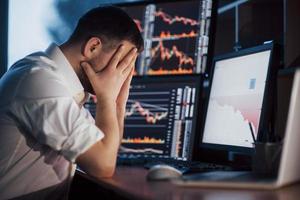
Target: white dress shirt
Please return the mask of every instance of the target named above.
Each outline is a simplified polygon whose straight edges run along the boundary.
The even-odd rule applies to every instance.
[[[84,152],[95,143],[104,137],[102,131],[98,129],[92,116],[82,105],[85,99],[85,94],[81,83],[72,67],[57,45],[53,44],[44,52],[40,52],[32,54],[19,61],[12,66],[0,80],[0,199],[6,199],[16,197],[20,197],[24,199],[61,199],[66,196],[75,169],[74,162],[78,156]]]

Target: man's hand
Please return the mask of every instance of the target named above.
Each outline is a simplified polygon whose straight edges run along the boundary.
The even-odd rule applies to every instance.
[[[117,115],[119,127],[120,139],[120,143],[123,136],[124,125],[124,121],[126,110],[126,104],[128,99],[130,86],[132,78],[134,73],[135,63],[137,56],[137,54],[133,60],[132,59],[131,65],[132,65],[131,69],[132,69],[124,83],[117,98],[116,104],[117,108]]]
[[[116,102],[118,104],[116,105],[125,109],[129,94],[130,85],[134,72],[135,64],[137,57],[137,55],[136,55],[130,64],[131,66],[130,65],[131,70],[126,79],[121,88],[118,96]]]
[[[136,57],[137,48],[133,48],[121,61],[121,56],[124,52],[124,48],[122,44],[116,52],[106,67],[100,72],[95,72],[93,68],[86,62],[82,62],[81,64],[92,86],[97,97],[97,101],[106,101],[115,102],[119,94],[121,88],[124,82],[127,78],[129,74],[132,70],[133,65],[131,63]]]

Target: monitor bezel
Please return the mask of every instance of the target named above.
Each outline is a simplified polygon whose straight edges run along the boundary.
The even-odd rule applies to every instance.
[[[0,77],[7,71],[8,67],[8,22],[9,18],[8,16],[9,4],[8,0],[2,0],[0,3],[0,17],[1,15],[0,22],[1,33],[0,38],[0,46],[1,44],[0,55],[1,59],[0,60]]]
[[[272,84],[274,84],[274,74],[277,67],[273,61],[274,59],[274,43],[270,41],[270,43],[257,46],[250,48],[245,49],[235,52],[233,52],[217,56],[214,58],[209,79],[209,86],[207,100],[206,98],[205,103],[204,116],[202,122],[202,126],[200,139],[198,147],[201,149],[205,149],[218,150],[238,153],[250,155],[254,153],[254,148],[238,146],[209,143],[203,142],[203,138],[204,134],[206,118],[207,115],[210,96],[213,78],[214,76],[214,71],[216,62],[223,60],[249,55],[266,51],[270,51],[270,55],[269,60],[266,80],[265,89],[263,97],[262,108],[259,123],[258,133],[256,141],[261,141],[264,136],[267,123],[267,113],[269,105],[268,98],[271,92],[272,88]]]
[[[178,159],[170,157],[166,158],[156,157],[155,156],[151,157],[136,156],[133,154],[128,153],[128,155],[132,155],[125,158],[119,156],[119,152],[118,155],[118,159],[123,160],[121,159],[127,160],[125,159],[138,160],[142,160],[147,163],[148,162],[154,161],[171,162],[188,162],[193,160],[194,150],[195,145],[196,147],[196,141],[195,139],[196,135],[199,131],[199,127],[197,121],[198,118],[200,114],[199,112],[199,108],[201,103],[199,100],[202,93],[202,84],[203,76],[199,74],[194,74],[192,75],[167,75],[163,76],[159,75],[143,76],[134,76],[131,84],[144,84],[151,83],[149,84],[155,83],[160,84],[165,83],[169,84],[176,83],[191,83],[195,84],[196,88],[195,100],[194,115],[192,123],[193,123],[192,132],[189,139],[190,146],[189,147],[190,149],[186,160]]]

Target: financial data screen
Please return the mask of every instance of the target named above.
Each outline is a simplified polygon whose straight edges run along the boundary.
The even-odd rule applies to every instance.
[[[177,74],[186,74],[201,73],[205,71],[207,60],[208,47],[211,18],[212,0],[201,0],[199,1],[193,0],[191,1],[183,1],[163,2],[155,4],[139,5],[129,5],[123,8],[134,20],[142,33],[145,43],[145,51],[140,55],[136,69],[136,75],[154,75]]]
[[[270,55],[270,50],[243,56],[216,61],[212,82],[211,89],[202,142],[205,143],[236,146],[253,148],[253,138],[251,133],[250,126],[252,127],[255,139],[257,137],[265,89],[265,86],[268,72]]]
[[[130,158],[130,157],[157,158],[171,158],[179,160],[187,160],[191,149],[191,139],[192,133],[195,127],[194,120],[196,109],[196,104],[198,92],[196,81],[168,82],[170,81],[145,81],[141,78],[137,83],[134,78],[130,91],[130,93],[126,108],[125,125],[124,134],[119,152],[119,157]],[[95,116],[95,104],[91,102],[85,105],[90,111]]]

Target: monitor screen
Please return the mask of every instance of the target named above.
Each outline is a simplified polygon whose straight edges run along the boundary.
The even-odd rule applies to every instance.
[[[254,140],[257,136],[260,125],[267,80],[268,76],[268,72],[271,53],[271,48],[257,50],[256,48],[239,52],[217,58],[214,63],[214,70],[212,78],[207,110],[202,139],[202,144],[212,144],[241,147],[252,148]]]
[[[208,62],[208,50],[210,35],[210,30],[212,11],[212,0],[189,0],[187,1],[162,1],[154,3],[144,4],[136,4],[132,5],[128,4],[122,7],[135,21],[143,35],[145,42],[145,50],[141,55],[136,68],[136,75],[155,75],[178,74],[189,74],[205,72],[205,69]]]
[[[119,153],[119,158],[168,158],[178,160],[188,160],[191,158],[193,143],[193,139],[196,128],[196,124],[198,105],[198,98],[201,80],[199,75],[193,76],[166,76],[134,77],[131,85],[129,98],[126,107],[125,126],[123,138]],[[95,105],[92,101],[85,105],[91,112],[95,116]]]

